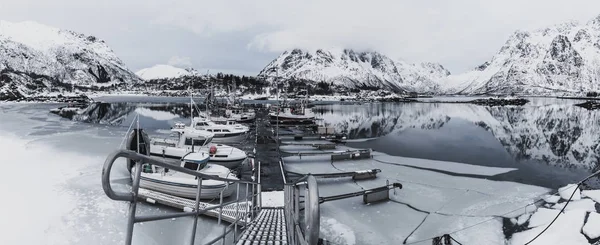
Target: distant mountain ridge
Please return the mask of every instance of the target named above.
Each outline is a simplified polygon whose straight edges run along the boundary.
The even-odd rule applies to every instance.
[[[130,85],[142,81],[134,73],[129,70],[104,41],[97,38],[28,21],[28,22],[13,23],[5,21],[0,21],[0,100],[8,100],[53,93],[67,93],[79,91],[109,90]]]
[[[134,73],[144,80],[160,79],[171,78],[176,78],[184,76],[196,76],[200,74],[193,68],[182,69],[184,68],[175,67],[170,65],[164,65],[158,64],[160,65],[155,65],[151,67],[142,69]]]
[[[413,92],[430,93],[439,91],[439,85],[437,81],[449,75],[449,71],[442,66],[434,63],[410,64],[403,61],[396,61],[375,51],[365,52],[359,52],[349,49],[332,49],[328,50],[320,49],[313,52],[296,49],[291,51],[286,51],[266,66],[257,76],[262,77],[276,77],[304,79],[320,82],[332,83],[339,86],[350,88],[357,88],[372,87],[392,90],[398,92]]]
[[[600,15],[585,24],[580,24],[576,22],[569,22],[533,31],[516,31],[491,60],[472,70],[463,74],[453,75],[441,83],[443,92],[454,94],[504,94],[543,95],[572,94],[580,94],[590,91],[600,91]]]

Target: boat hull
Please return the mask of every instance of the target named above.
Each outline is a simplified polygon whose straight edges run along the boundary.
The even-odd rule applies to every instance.
[[[209,156],[209,163],[214,164],[220,165],[226,167],[230,169],[234,169],[240,166],[242,162],[246,159],[246,153],[236,148],[231,149],[232,147],[217,144],[217,153]],[[192,148],[182,148],[158,145],[150,144],[150,155],[156,157],[161,157],[176,160],[180,160],[184,156],[190,152],[192,152]],[[208,155],[208,149],[212,144],[207,147],[199,148],[201,147],[193,148],[194,152],[204,152]]]
[[[143,188],[152,190],[167,194],[186,198],[195,199],[197,191],[197,184],[195,185],[183,184],[166,181],[155,178],[150,177],[142,175],[140,181],[140,187]],[[203,183],[201,188],[200,199],[212,199],[219,198],[221,192],[223,192],[223,197],[227,197],[231,196],[234,191],[235,186],[232,184],[226,184],[222,182],[219,184],[205,184]]]
[[[238,133],[232,134],[222,135],[218,133],[215,133],[215,136],[213,137],[212,142],[218,143],[225,142],[238,142],[246,138],[247,137],[246,133]]]

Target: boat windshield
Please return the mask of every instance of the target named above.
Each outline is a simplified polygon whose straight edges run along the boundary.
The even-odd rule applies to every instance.
[[[185,145],[187,145],[192,146],[190,145],[199,146],[203,146],[205,144],[206,140],[204,139],[186,138],[185,141]]]
[[[185,161],[183,167],[187,169],[194,170],[192,171],[197,171],[202,169],[206,167],[207,163],[207,162],[200,163]]]

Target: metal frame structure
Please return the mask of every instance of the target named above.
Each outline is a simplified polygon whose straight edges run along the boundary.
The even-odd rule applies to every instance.
[[[222,219],[223,207],[230,205],[236,205],[235,220],[229,225],[223,228],[223,233],[206,244],[213,244],[220,241],[225,245],[225,237],[233,231],[234,243],[239,240],[238,228],[244,228],[257,221],[258,214],[262,211],[261,199],[260,171],[258,174],[258,182],[221,178],[217,176],[204,174],[175,165],[169,163],[160,159],[154,158],[128,150],[121,149],[111,153],[105,161],[102,172],[102,186],[106,195],[113,200],[130,202],[125,244],[132,244],[134,227],[135,223],[155,221],[183,217],[194,217],[192,232],[189,244],[195,244],[198,216],[213,210],[219,210],[218,221],[219,225]],[[197,177],[198,181],[197,193],[194,208],[181,213],[176,213],[145,215],[136,215],[139,188],[143,163],[148,163]],[[289,245],[317,245],[319,238],[319,230],[320,218],[318,189],[315,177],[311,175],[306,175],[292,183],[285,183],[284,190],[284,198],[285,224],[287,232],[287,240]],[[202,180],[216,180],[236,184],[237,193],[235,200],[224,203],[221,194],[219,204],[202,209],[200,209],[200,197]],[[135,161],[135,171],[132,177],[132,188],[130,192],[115,192],[110,182],[111,171],[115,161],[121,157]],[[240,185],[246,185],[246,195],[240,199]],[[304,210],[304,220],[300,219],[300,210]],[[302,190],[307,192],[303,195],[299,195]],[[305,197],[304,201],[299,201],[300,197]],[[238,205],[241,201],[245,205]],[[305,208],[300,208],[301,203]],[[242,206],[245,210],[239,210]],[[249,201],[252,205],[247,205]]]

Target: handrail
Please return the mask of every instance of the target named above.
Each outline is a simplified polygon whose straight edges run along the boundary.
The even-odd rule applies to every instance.
[[[284,207],[286,216],[286,225],[288,232],[288,241],[292,244],[298,244],[317,245],[319,238],[320,218],[319,193],[316,178],[309,174],[303,176],[291,183],[286,183],[284,186],[284,193],[285,203]],[[301,225],[299,213],[301,209],[300,209],[299,205],[304,202],[304,226]],[[304,188],[305,192],[305,201],[300,203],[300,188]]]
[[[225,238],[233,229],[234,233],[234,240],[237,239],[235,232],[239,223],[243,221],[245,225],[255,219],[254,211],[260,212],[261,206],[255,207],[255,202],[260,193],[255,193],[255,187],[261,184],[256,182],[222,178],[217,176],[204,174],[175,165],[169,163],[161,159],[151,157],[128,150],[117,150],[110,154],[105,161],[102,172],[102,185],[105,193],[111,200],[127,201],[131,203],[129,210],[129,215],[125,244],[131,244],[133,235],[134,224],[136,223],[191,216],[195,217],[213,210],[218,210],[219,224],[221,223],[221,217],[223,213],[223,207],[236,203],[235,220],[231,225],[224,227],[223,234],[215,238],[211,243],[213,243],[221,239],[225,243]],[[146,215],[136,216],[136,206],[141,175],[142,163],[147,163],[177,171],[197,177],[198,181],[195,204],[192,212],[162,214]],[[203,179],[216,180],[237,184],[236,199],[228,202],[223,202],[223,191],[219,196],[219,204],[217,205],[200,209],[199,204]],[[121,157],[127,158],[135,161],[135,171],[132,176],[133,182],[131,192],[115,192],[110,183],[110,174],[115,161]],[[241,218],[239,202],[245,198],[245,205],[252,202],[252,207],[246,206],[244,212],[251,212]],[[194,244],[196,233],[197,219],[194,219],[194,223],[191,235],[190,244]],[[240,184],[246,184],[246,195],[240,199]],[[253,189],[249,195],[250,189]]]
[[[188,174],[199,178],[206,179],[245,184],[251,184],[256,185],[256,182],[233,179],[222,178],[214,175],[208,175],[184,168],[180,166],[171,164],[163,160],[151,157],[128,150],[123,149],[117,150],[110,154],[105,161],[102,172],[102,184],[104,191],[108,197],[114,200],[127,201],[135,201],[133,193],[115,193],[110,183],[110,173],[115,160],[121,157],[127,158],[136,161],[140,161],[167,168],[171,170]]]

